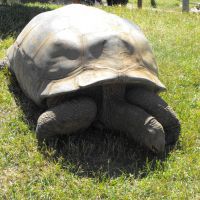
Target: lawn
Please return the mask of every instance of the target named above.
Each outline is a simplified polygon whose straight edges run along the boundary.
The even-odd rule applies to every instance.
[[[59,138],[52,140],[48,146],[38,144],[34,131],[37,118],[42,111],[38,108],[23,95],[16,82],[6,68],[0,71],[0,199],[99,199],[150,199],[154,200],[167,199],[189,199],[200,200],[200,194],[200,66],[200,25],[200,15],[177,12],[154,11],[147,9],[139,10],[135,9],[131,10],[123,7],[115,7],[109,8],[103,7],[103,9],[129,19],[139,25],[151,43],[159,66],[159,77],[169,90],[161,95],[176,112],[181,123],[182,131],[178,144],[166,155],[159,157],[152,154],[121,135],[104,131],[96,131],[92,129],[68,138]],[[57,6],[37,4],[27,4],[23,6],[0,7],[0,58],[4,57],[7,49],[14,41],[18,34],[29,20],[36,14],[47,10],[56,8]]]

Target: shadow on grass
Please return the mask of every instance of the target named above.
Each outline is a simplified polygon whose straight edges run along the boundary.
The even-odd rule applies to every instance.
[[[5,39],[6,37],[11,35],[12,36],[16,37],[22,30],[25,26],[33,17],[42,12],[48,11],[51,9],[50,8],[43,6],[45,7],[33,6],[29,6],[22,4],[15,4],[11,5],[0,5],[0,39]]]
[[[117,177],[123,174],[130,174],[138,178],[144,177],[157,168],[158,166],[162,168],[162,163],[166,158],[170,149],[167,150],[164,155],[158,157],[140,146],[120,133],[112,133],[111,131],[99,129],[91,126],[87,131],[75,134],[69,137],[63,136],[53,138],[42,144],[38,141],[38,148],[45,158],[53,162],[60,162],[63,168],[79,176],[94,177],[101,179],[107,177]],[[38,108],[34,103],[27,99],[19,87],[15,78],[11,76],[9,88],[14,95],[17,103],[21,108],[24,113],[24,120],[30,127],[30,129],[35,130],[38,117],[44,110]]]

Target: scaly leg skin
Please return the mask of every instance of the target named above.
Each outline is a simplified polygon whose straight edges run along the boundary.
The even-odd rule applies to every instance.
[[[127,93],[127,99],[129,102],[142,108],[147,112],[157,119],[159,123],[161,123],[163,127],[166,134],[166,144],[168,145],[172,144],[172,145],[176,143],[180,134],[180,125],[179,121],[176,116],[175,112],[169,107],[167,103],[163,100],[156,94],[152,92],[145,89],[140,88],[136,88],[131,90]]]
[[[38,140],[43,140],[56,135],[60,135],[64,134],[68,135],[75,132],[88,128],[95,118],[96,116],[97,108],[95,102],[91,99],[87,98],[84,98],[75,100],[63,103],[52,108],[48,110],[41,115],[40,116],[37,123],[36,131]]]
[[[102,112],[101,116],[101,120],[107,128],[120,131],[125,133],[129,137],[133,139],[137,142],[145,146],[152,151],[156,153],[162,153],[165,148],[165,134],[162,125],[153,117],[142,109],[137,106],[129,104],[124,100],[123,89],[118,85],[114,86],[113,85],[104,87],[104,99]]]
[[[158,121],[143,110],[137,106],[131,105],[125,102],[114,102],[116,103],[112,103],[111,114],[113,114],[109,118],[109,120],[104,121],[104,124],[109,128],[120,131],[124,132],[127,136],[133,139],[137,142],[146,147],[152,151],[156,153],[161,153],[164,151],[165,147],[165,134],[162,126]],[[105,117],[104,120],[106,119]]]

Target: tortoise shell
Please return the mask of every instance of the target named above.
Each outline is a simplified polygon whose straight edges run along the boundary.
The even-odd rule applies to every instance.
[[[22,89],[28,97],[32,99],[36,104],[41,105],[45,98],[76,91],[83,88],[99,85],[114,83],[137,84],[142,84],[147,86],[154,91],[163,91],[165,87],[158,78],[158,71],[155,59],[148,41],[142,32],[139,27],[125,19],[96,8],[77,4],[73,4],[51,11],[45,12],[36,16],[30,21],[19,35],[16,41],[8,50],[7,54],[9,62],[9,68],[15,75]]]

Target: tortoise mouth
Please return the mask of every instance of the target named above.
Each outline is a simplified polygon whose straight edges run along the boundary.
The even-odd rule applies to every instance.
[[[166,89],[165,87],[158,78],[156,74],[146,68],[142,66],[134,66],[131,68],[130,66],[127,70],[121,71],[113,70],[109,68],[85,68],[82,71],[65,78],[58,80],[44,80],[40,89],[41,93],[41,98],[42,100],[48,97],[55,96],[72,92],[82,89],[95,86],[109,84],[113,84],[117,83],[131,85],[142,85],[153,91],[160,92]]]

